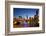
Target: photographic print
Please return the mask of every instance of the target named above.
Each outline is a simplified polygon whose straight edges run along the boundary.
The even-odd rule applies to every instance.
[[[13,28],[17,28],[28,27],[39,27],[39,9],[29,8],[13,8]]]
[[[34,30],[32,31],[41,30],[42,28],[42,6],[31,6],[33,5],[29,6],[31,5],[28,6],[24,5],[26,6],[20,5],[11,5],[10,10],[10,30],[11,32],[16,31],[30,31]]]

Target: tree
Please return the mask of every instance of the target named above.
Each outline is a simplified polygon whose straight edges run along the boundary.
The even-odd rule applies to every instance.
[[[35,28],[37,26],[39,26],[39,22],[38,24],[39,20],[39,18],[36,14],[34,17],[34,24]]]

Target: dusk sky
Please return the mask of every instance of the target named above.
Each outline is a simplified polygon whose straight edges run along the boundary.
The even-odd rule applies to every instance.
[[[39,9],[27,8],[13,8],[13,16],[16,17],[20,16],[25,17],[25,16],[32,17],[35,15],[36,15],[36,10],[37,10]]]

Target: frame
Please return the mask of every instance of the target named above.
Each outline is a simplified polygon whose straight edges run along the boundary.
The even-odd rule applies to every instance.
[[[18,35],[18,34],[37,34],[37,33],[44,33],[45,32],[45,3],[34,3],[34,2],[18,2],[18,1],[5,1],[5,3],[6,5],[5,5],[5,19],[7,19],[5,20],[6,23],[5,23],[5,32],[6,32],[6,35]],[[13,8],[26,8],[27,9],[27,8],[35,8],[36,10],[38,7],[40,10],[39,14],[40,14],[39,19],[42,19],[40,21],[41,24],[40,24],[40,28],[37,27],[37,28],[35,27],[35,29],[34,28],[32,29],[32,28],[29,28],[27,27],[27,28],[18,28],[18,29],[16,28],[16,29],[12,28],[13,26],[11,24],[13,24]],[[19,29],[21,29],[20,31]],[[25,29],[24,31],[23,29]],[[22,6],[20,7],[20,6]],[[41,22],[41,21],[43,21]],[[18,7],[19,6],[19,7]],[[12,13],[11,12],[12,12]],[[41,13],[41,14],[40,13]],[[42,17],[41,17],[42,16]],[[11,17],[12,17],[12,18]],[[12,20],[11,19],[12,19]],[[11,23],[12,22],[12,23]],[[16,30],[17,29],[17,30]],[[28,29],[29,29],[29,30]],[[33,30],[33,31],[32,31]]]

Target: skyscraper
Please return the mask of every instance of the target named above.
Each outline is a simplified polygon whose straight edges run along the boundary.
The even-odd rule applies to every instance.
[[[28,19],[28,15],[26,15],[27,20]]]
[[[38,17],[39,10],[36,10],[36,14]]]

